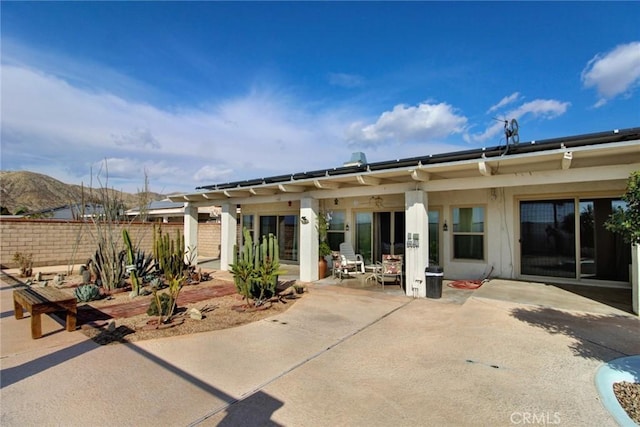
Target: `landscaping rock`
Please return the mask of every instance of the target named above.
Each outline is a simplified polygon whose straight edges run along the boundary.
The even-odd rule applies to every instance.
[[[56,274],[54,277],[54,279],[53,284],[56,286],[61,286],[64,282],[64,276],[61,274]]]
[[[83,266],[81,266],[82,282],[83,285],[88,284],[91,282],[91,272]]]
[[[191,308],[189,311],[189,315],[191,319],[198,320],[202,320],[203,318],[203,316],[201,311],[195,308]]]

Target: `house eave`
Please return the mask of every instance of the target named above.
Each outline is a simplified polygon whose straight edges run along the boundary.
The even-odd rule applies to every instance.
[[[261,200],[267,197],[277,197],[284,194],[296,199],[309,192],[314,196],[325,194],[332,198],[336,191],[344,192],[350,189],[410,183],[427,180],[432,183],[441,180],[465,178],[489,179],[493,174],[516,173],[617,164],[632,164],[640,162],[640,127],[606,132],[522,143],[508,147],[500,146],[373,163],[282,175],[199,187],[197,192],[171,196],[169,200],[202,204],[220,204],[243,200]]]

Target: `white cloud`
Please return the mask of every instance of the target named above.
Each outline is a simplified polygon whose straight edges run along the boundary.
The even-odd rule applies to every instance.
[[[425,102],[416,106],[396,105],[393,110],[382,113],[375,123],[366,125],[361,122],[355,122],[347,129],[347,139],[353,144],[365,144],[373,145],[388,142],[398,142],[427,141],[448,136],[452,134],[463,132],[467,123],[466,117],[458,115],[453,107],[445,103],[431,104]]]
[[[557,117],[565,113],[570,105],[570,103],[551,99],[538,99],[522,104],[513,110],[502,113],[501,116],[508,120],[515,119],[519,121],[523,118],[552,119]],[[490,125],[481,133],[469,134],[464,134],[464,139],[468,142],[484,142],[503,134],[504,121],[492,121]]]
[[[588,88],[595,87],[600,97],[595,106],[600,107],[617,96],[630,93],[640,84],[640,42],[638,41],[618,46],[609,52],[595,55],[588,63],[582,72],[581,78],[584,86]]]
[[[95,175],[97,165],[107,158],[109,171],[109,180],[115,188],[134,191],[143,185],[144,169],[148,170],[152,192],[191,191],[195,186],[280,174],[284,168],[292,172],[335,166],[342,163],[336,157],[348,157],[350,150],[344,145],[343,134],[347,124],[354,120],[348,111],[309,112],[300,107],[302,103],[281,92],[264,90],[250,93],[203,107],[175,110],[162,109],[151,105],[127,100],[108,92],[76,87],[59,77],[26,66],[2,64],[2,169],[37,171],[47,170],[50,175],[69,182],[70,177],[76,178],[69,183],[90,182],[92,168]]]
[[[128,132],[120,134],[112,134],[111,136],[115,144],[121,146],[131,146],[141,148],[147,147],[156,149],[160,148],[160,145],[155,137],[149,129],[135,128]]]
[[[329,82],[331,85],[343,87],[348,88],[352,88],[357,87],[362,85],[364,81],[362,77],[358,75],[353,74],[341,73],[329,73]]]
[[[520,99],[520,95],[519,91],[505,97],[502,99],[496,104],[492,106],[488,109],[487,113],[491,113],[496,111],[503,107],[516,101]]]
[[[196,172],[193,176],[194,180],[199,183],[218,183],[231,174],[232,170],[227,168],[222,167],[218,167],[211,165],[205,165]]]

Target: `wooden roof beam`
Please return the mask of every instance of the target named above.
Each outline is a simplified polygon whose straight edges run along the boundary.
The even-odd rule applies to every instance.
[[[321,189],[336,189],[340,188],[340,183],[333,181],[318,180],[314,180],[314,184],[316,188]]]
[[[272,195],[276,193],[276,189],[274,188],[252,188],[249,190],[251,194],[258,196],[265,196]]]
[[[563,154],[562,162],[561,163],[562,170],[566,170],[570,168],[573,156],[572,152],[568,151]]]
[[[363,185],[367,185],[372,186],[379,185],[381,180],[379,178],[375,178],[370,176],[358,175],[357,177],[356,175],[357,182]]]
[[[478,165],[479,171],[481,175],[486,176],[492,176],[494,171],[493,170],[490,165],[483,161],[482,161],[478,163]]]
[[[252,194],[247,190],[224,190],[223,193],[229,198],[239,198],[248,197]]]
[[[304,191],[304,187],[302,186],[286,184],[279,184],[278,187],[282,192],[287,193],[299,193]]]
[[[416,169],[416,170],[411,171],[411,178],[416,181],[426,182],[430,180],[430,175],[429,173],[425,171],[420,169]]]

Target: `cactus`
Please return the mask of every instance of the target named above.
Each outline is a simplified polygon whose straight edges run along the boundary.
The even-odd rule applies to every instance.
[[[249,231],[244,229],[243,233],[245,240],[245,244],[243,247],[241,252],[238,251],[238,246],[234,244],[234,258],[233,262],[230,266],[230,270],[234,278],[234,283],[239,294],[243,296],[247,301],[251,299],[252,293],[251,294],[253,269],[253,243]]]
[[[161,294],[154,294],[154,298],[152,299],[149,307],[146,313],[150,316],[168,316],[169,312],[172,302],[170,296],[166,292]]]
[[[74,290],[74,294],[77,300],[81,302],[87,302],[95,300],[100,299],[100,292],[99,287],[93,284],[83,285],[78,287]]]
[[[164,323],[170,321],[175,309],[181,288],[187,278],[188,266],[185,262],[185,255],[184,238],[178,230],[176,230],[176,239],[171,239],[168,234],[163,235],[160,227],[154,228],[154,255],[158,268],[163,274],[169,286],[169,290],[168,294],[158,294],[156,289],[153,290],[154,300],[156,307],[161,307],[158,313]],[[162,299],[166,299],[169,308],[165,311]]]
[[[91,260],[97,277],[95,281],[106,289],[111,290],[122,287],[124,276],[125,275],[124,266],[126,251],[119,251],[116,247],[103,244],[99,241],[97,250]]]
[[[132,296],[138,296],[140,292],[140,282],[137,273],[135,264],[134,249],[127,229],[123,229],[122,232],[123,236],[123,240],[125,244],[127,253],[127,270],[130,275],[132,287]]]
[[[173,278],[179,278],[183,276],[188,266],[185,263],[185,257],[184,238],[177,229],[176,232],[176,238],[172,240],[168,234],[162,234],[161,229],[158,228],[154,235],[154,255],[159,269],[169,281]]]
[[[262,240],[254,244],[249,231],[244,228],[243,232],[245,243],[241,251],[234,244],[234,261],[230,266],[237,290],[247,300],[254,300],[255,305],[261,305],[267,298],[274,296],[278,277],[281,273],[279,261],[279,249],[278,242],[274,235],[262,236]]]

